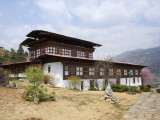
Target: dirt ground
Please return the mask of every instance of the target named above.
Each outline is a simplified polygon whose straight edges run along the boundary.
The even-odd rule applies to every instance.
[[[125,112],[125,111],[129,109],[141,95],[142,94],[130,95],[129,95],[125,93],[115,93],[115,95],[119,98],[120,102],[119,104],[111,104],[107,102],[105,102],[103,97],[104,93],[104,91],[87,91],[69,90],[61,88],[49,88],[50,93],[52,91],[56,92],[56,101],[48,102],[43,102],[37,105],[38,104],[33,104],[33,102],[24,101],[21,97],[21,96],[24,91],[23,89],[16,89],[6,88],[0,87],[0,120],[24,120],[28,118],[34,117],[35,118],[40,118],[43,120],[119,120]]]

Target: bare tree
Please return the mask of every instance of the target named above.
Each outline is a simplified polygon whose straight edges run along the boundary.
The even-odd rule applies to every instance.
[[[103,57],[103,58],[94,62],[95,76],[95,86],[99,89],[97,78],[98,80],[100,77],[105,80],[103,82],[103,87],[106,86],[107,82],[108,83],[109,76],[111,75],[109,75],[111,71],[111,69],[112,71],[114,67],[114,63],[112,61],[112,56],[106,56],[108,57]]]

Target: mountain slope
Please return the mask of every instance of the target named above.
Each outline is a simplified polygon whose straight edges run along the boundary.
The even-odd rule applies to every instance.
[[[160,64],[160,46],[158,47],[146,49],[141,49],[130,51],[125,52],[114,57],[113,59],[114,61],[125,62],[129,62],[133,63],[138,64],[149,66],[149,67],[151,71],[152,72],[156,74],[160,74],[160,66],[159,68]]]

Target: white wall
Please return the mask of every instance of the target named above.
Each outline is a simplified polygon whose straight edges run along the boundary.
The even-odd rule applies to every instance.
[[[134,77],[135,79],[135,83],[133,83],[133,77],[132,77],[129,79],[130,78],[120,78],[120,85],[125,85],[129,86],[129,82],[130,80],[130,86],[138,86],[142,85],[141,78],[142,77]],[[127,85],[126,83],[126,79],[127,79]],[[139,83],[138,81],[139,78]]]
[[[90,87],[90,80],[94,80],[92,79],[84,79],[80,80],[83,81],[83,90],[88,90]],[[99,89],[101,90],[103,87],[103,85],[104,79],[97,79]],[[64,88],[69,88],[70,87],[69,84],[70,80],[64,80]],[[75,88],[80,89],[81,89],[81,85],[80,85]]]
[[[55,81],[56,87],[64,87],[63,78],[63,66],[62,62],[53,62],[51,63],[47,63],[43,65],[43,70],[45,74],[49,74],[53,75],[53,78],[56,82]],[[50,66],[50,73],[48,73],[48,66]]]

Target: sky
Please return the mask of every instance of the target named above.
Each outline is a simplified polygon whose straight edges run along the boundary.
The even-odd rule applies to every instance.
[[[6,49],[10,50],[12,48],[17,49],[19,45],[22,41],[26,39],[26,35],[33,30],[44,30],[68,36],[74,37],[93,42],[104,45],[101,47],[97,47],[95,52],[94,57],[97,58],[101,56],[114,56],[123,52],[132,50],[137,49],[142,49],[160,46],[160,0],[0,0],[0,45]]]

